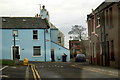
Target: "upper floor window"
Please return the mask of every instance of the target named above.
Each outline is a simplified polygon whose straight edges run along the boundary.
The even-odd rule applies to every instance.
[[[106,24],[108,27],[108,19],[109,21],[108,16],[108,10],[106,10]]]
[[[94,16],[91,20],[91,29],[93,33],[94,30]]]
[[[76,49],[76,51],[80,51],[80,49]]]
[[[61,37],[58,37],[58,43],[61,43]]]
[[[80,43],[75,43],[75,45],[80,45]]]
[[[97,17],[97,27],[100,27],[100,17]]]
[[[108,23],[110,23],[110,27],[113,27],[113,20],[112,16],[113,18],[112,9],[111,7],[109,10],[110,16],[110,20],[109,18],[110,22]]]
[[[33,30],[33,40],[37,40],[38,38],[38,31],[37,30]]]
[[[18,37],[18,30],[13,30],[13,37],[15,34],[15,37]]]

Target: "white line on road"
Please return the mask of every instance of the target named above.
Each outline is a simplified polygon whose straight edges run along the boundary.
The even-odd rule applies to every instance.
[[[5,75],[0,75],[0,78],[5,77],[3,78],[7,77],[6,78],[9,76]]]
[[[26,69],[25,80],[29,80],[29,64]]]
[[[4,66],[4,67],[0,69],[0,71],[8,67],[9,66]]]

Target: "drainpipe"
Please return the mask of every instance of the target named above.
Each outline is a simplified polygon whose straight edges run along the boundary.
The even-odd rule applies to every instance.
[[[15,52],[16,54],[15,49],[15,42],[16,44],[15,39],[15,34],[13,34],[14,40],[14,49],[13,47],[14,51],[14,55],[13,53],[14,57],[13,59],[14,61],[16,57],[14,56],[16,56]]]
[[[100,37],[99,36],[96,32],[96,16],[94,10],[92,8],[92,14],[94,17],[94,29],[93,33],[96,37]]]
[[[45,63],[46,61],[46,37],[45,30],[47,29],[44,29],[44,46],[45,58]]]

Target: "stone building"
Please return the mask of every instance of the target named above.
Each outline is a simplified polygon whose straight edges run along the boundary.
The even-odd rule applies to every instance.
[[[88,16],[87,14],[88,29],[89,41],[89,55],[90,63],[93,64],[105,66],[119,67],[120,69],[120,63],[119,65],[120,57],[119,59],[120,55],[120,2],[104,2],[98,6],[95,10],[92,10],[92,14],[91,12]]]
[[[81,52],[81,41],[77,40],[70,40],[69,42],[69,46],[71,58],[75,57],[77,55],[75,54],[80,54]]]

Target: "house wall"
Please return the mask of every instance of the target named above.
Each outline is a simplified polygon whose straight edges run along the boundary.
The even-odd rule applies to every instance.
[[[64,35],[59,29],[58,32],[58,37],[61,37],[61,43],[58,43],[63,46],[64,46]]]
[[[52,41],[57,43],[58,41],[58,29],[51,29],[51,41]]]
[[[51,41],[50,36],[51,32],[50,34],[50,29],[47,29],[47,32],[46,29],[37,29],[38,31],[38,40],[33,40],[33,30],[36,30],[34,29],[28,29],[30,30],[24,29],[17,29],[18,31],[18,37],[16,37],[16,46],[19,46],[20,48],[20,60],[24,60],[22,59],[26,58],[30,61],[51,61],[51,49],[54,49],[55,51],[55,61],[62,61],[62,54],[65,53],[67,56],[67,61],[70,61],[70,51],[62,46],[56,43],[52,42]],[[2,55],[2,59],[9,59],[13,60],[12,49],[13,43],[14,45],[12,33],[13,29],[0,29],[2,32],[2,49],[1,47],[2,51],[1,49],[2,52],[0,52],[4,55]],[[33,56],[33,46],[41,46],[41,56]],[[59,58],[60,56],[61,60],[58,60],[58,56]],[[57,34],[54,32],[53,30],[54,34]]]
[[[71,57],[72,58],[73,58],[77,55],[75,54],[78,54],[82,53],[82,48],[81,41],[77,40],[70,40],[69,42],[69,46]],[[78,44],[80,45],[75,45]]]
[[[44,56],[45,50],[45,44],[44,40],[45,42],[44,36],[45,38],[44,33],[44,29],[38,29],[38,40],[33,40],[33,29],[28,29],[30,30],[24,29],[18,29],[18,38],[16,38],[16,45],[19,45],[20,47],[20,60],[23,60],[25,57],[28,58],[29,61],[45,61],[45,54]],[[5,59],[13,59],[12,53],[11,52],[11,48],[13,44],[13,42],[12,29],[2,29],[2,55],[3,53],[2,58]],[[43,54],[39,57],[34,57],[33,54],[33,46],[41,46],[41,54]],[[46,47],[47,45],[46,49],[47,49],[46,51],[47,61],[51,60],[49,59],[48,59],[50,52],[49,53],[50,46],[47,46],[51,43],[50,42],[46,42]],[[47,32],[46,35],[47,39],[51,37],[50,36],[49,37]]]
[[[92,14],[88,15],[88,28],[89,42],[90,46],[89,44],[90,59],[91,63],[99,65],[106,66],[118,67],[119,61],[119,34],[119,12],[120,14],[119,10],[118,5],[117,3],[110,3],[112,5],[110,5],[107,3],[105,3],[101,5],[96,9],[95,10],[96,14],[95,12],[96,17],[98,13],[99,17],[100,17],[100,27],[98,28],[96,28],[96,32],[98,35],[98,39],[94,34],[90,34],[92,33],[92,28],[95,26],[90,24],[93,24],[92,19],[92,17],[94,17]],[[112,7],[112,20],[113,24],[111,26],[110,17],[110,10]],[[111,51],[115,51],[114,52],[115,60],[113,60],[109,57],[113,56],[110,54],[114,53]],[[114,46],[113,48],[111,44],[112,39],[114,42]],[[107,16],[106,13],[107,9],[108,11],[108,18],[105,16]],[[108,24],[106,24],[107,22],[108,19]],[[109,45],[107,45],[108,43],[109,41]],[[97,23],[97,20],[96,21]],[[114,50],[113,49],[114,47]]]
[[[62,61],[62,55],[64,52],[67,56],[67,57],[66,61],[69,62],[70,60],[70,50],[67,49],[53,42],[51,42],[51,49],[54,49],[55,57],[55,61]],[[60,60],[57,59],[60,58]]]
[[[2,30],[0,30],[0,59],[2,59]],[[0,18],[0,28],[2,28],[2,18]]]
[[[105,29],[106,33],[106,34],[108,34],[106,37],[106,41],[109,41],[109,46],[105,46],[109,48],[109,55],[110,57],[111,49],[111,40],[115,41],[114,42],[114,51],[115,61],[110,61],[110,65],[114,67],[117,67],[118,65],[118,57],[119,59],[118,54],[119,47],[118,44],[119,46],[118,34],[119,36],[118,32],[119,28],[118,30],[118,20],[119,22],[118,18],[119,12],[118,13],[118,8],[117,4],[115,4],[105,9],[106,10],[110,10],[108,9],[112,8],[112,17],[113,25],[110,25],[110,22],[108,26],[107,24]],[[108,13],[110,14],[109,11]],[[114,32],[116,33],[113,33]]]
[[[64,35],[59,29],[58,32],[58,37],[61,37],[61,43],[58,43],[63,46],[64,46]],[[58,29],[51,23],[50,24],[50,28],[54,30],[54,29]],[[53,35],[53,37],[54,37],[54,36]]]
[[[119,21],[118,31],[119,33],[117,34],[120,34],[120,23]],[[120,58],[117,59],[119,59],[118,62],[118,66],[120,69]],[[120,1],[119,3],[119,14],[120,12]],[[119,52],[118,56],[120,56],[120,50],[119,48],[118,54]],[[118,40],[120,40],[120,35],[118,35]],[[120,20],[120,13],[118,18],[119,18],[118,20],[120,21]],[[120,45],[118,43],[119,47],[120,48]]]
[[[45,30],[45,38],[46,36],[45,44],[46,56],[46,61],[51,61],[51,40],[50,33],[51,35],[50,30],[51,29],[47,29],[48,31],[47,33]]]

